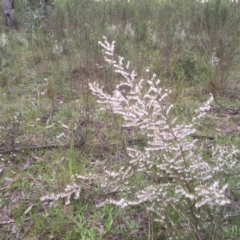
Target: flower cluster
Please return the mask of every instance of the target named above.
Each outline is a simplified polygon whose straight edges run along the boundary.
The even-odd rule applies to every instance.
[[[116,171],[112,172],[107,171],[104,177],[98,178],[102,183],[102,188],[111,192],[117,189],[122,197],[118,200],[109,198],[97,205],[100,207],[106,204],[114,204],[121,207],[125,207],[140,204],[144,202],[148,209],[156,214],[156,220],[164,223],[169,216],[166,210],[170,206],[178,211],[188,219],[195,224],[194,229],[199,229],[200,221],[196,221],[201,213],[201,222],[205,219],[203,211],[198,210],[204,206],[212,207],[224,205],[230,203],[226,197],[225,192],[227,185],[223,180],[222,174],[229,174],[237,164],[236,156],[240,151],[232,147],[224,148],[220,146],[214,147],[211,161],[208,162],[204,160],[201,148],[197,142],[191,138],[191,135],[196,132],[195,125],[210,110],[210,106],[213,99],[212,95],[197,111],[191,122],[187,124],[180,121],[172,112],[174,106],[170,103],[169,96],[172,91],[161,87],[160,82],[155,75],[150,79],[138,79],[135,71],[129,71],[129,63],[124,66],[124,60],[121,56],[114,60],[114,54],[115,42],[110,44],[104,36],[104,41],[99,43],[103,48],[106,62],[114,68],[116,73],[120,73],[124,80],[118,84],[112,94],[106,94],[100,86],[96,83],[90,84],[90,88],[93,94],[98,97],[98,102],[104,106],[101,110],[111,109],[114,113],[122,116],[124,120],[124,127],[130,127],[137,128],[148,140],[147,146],[142,150],[131,148],[127,149],[130,159],[128,163]],[[145,181],[142,185],[136,184],[136,180],[140,175]]]
[[[70,202],[71,196],[74,195],[75,195],[74,198],[77,199],[80,197],[81,188],[82,187],[75,183],[75,177],[72,177],[72,182],[66,186],[63,192],[55,194],[54,193],[43,196],[39,199],[42,201],[56,201],[60,199],[66,199],[65,204],[66,205],[68,205]]]

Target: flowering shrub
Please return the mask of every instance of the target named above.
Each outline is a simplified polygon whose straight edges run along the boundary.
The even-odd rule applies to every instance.
[[[237,162],[234,158],[239,151],[232,146],[225,148],[218,146],[214,147],[211,160],[205,161],[202,155],[202,150],[197,140],[192,140],[191,135],[196,132],[195,126],[210,108],[213,96],[197,110],[190,124],[182,123],[172,112],[173,106],[170,102],[169,97],[171,90],[162,88],[159,81],[154,74],[150,80],[139,79],[134,71],[129,71],[129,62],[125,66],[123,57],[115,59],[114,54],[115,42],[109,43],[104,36],[104,41],[99,43],[103,49],[105,61],[114,68],[116,72],[122,75],[123,79],[116,87],[112,94],[107,94],[96,82],[89,84],[91,91],[97,98],[102,107],[100,110],[110,110],[124,118],[124,127],[130,127],[139,131],[147,140],[147,144],[143,150],[128,147],[127,152],[130,160],[124,162],[118,169],[106,171],[98,175],[80,176],[76,175],[75,179],[79,178],[83,181],[96,181],[105,193],[118,192],[119,198],[107,198],[98,203],[96,207],[101,207],[107,204],[113,204],[123,208],[144,203],[148,211],[152,212],[155,220],[166,229],[171,228],[164,236],[168,237],[175,236],[175,231],[181,231],[181,238],[186,239],[190,234],[194,234],[194,239],[199,239],[216,215],[219,207],[230,203],[225,194],[227,187],[226,178],[236,167]],[[60,198],[60,194],[55,197],[51,195],[50,199]],[[186,232],[186,227],[192,231]]]

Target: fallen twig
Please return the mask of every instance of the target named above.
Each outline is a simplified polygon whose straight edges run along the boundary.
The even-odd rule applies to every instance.
[[[40,150],[46,149],[61,148],[69,148],[73,145],[71,144],[48,144],[50,145],[45,145],[29,146],[16,148],[6,149],[0,149],[0,154],[9,154],[14,153],[27,151]],[[82,147],[85,143],[83,141],[82,143],[74,144],[73,146],[77,148],[78,148]]]

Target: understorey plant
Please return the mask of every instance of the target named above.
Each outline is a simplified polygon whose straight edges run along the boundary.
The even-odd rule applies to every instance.
[[[112,204],[124,208],[134,206],[144,206],[159,227],[159,233],[163,239],[206,239],[206,234],[215,234],[213,225],[216,218],[220,218],[221,208],[231,202],[226,196],[228,176],[236,171],[237,167],[236,155],[240,152],[233,146],[226,147],[217,146],[213,147],[211,156],[206,160],[203,156],[203,150],[197,140],[190,137],[196,132],[196,128],[200,123],[201,118],[205,116],[213,99],[213,96],[199,108],[189,123],[183,123],[174,113],[170,98],[171,90],[163,88],[155,75],[150,79],[140,79],[134,71],[129,70],[129,62],[125,64],[122,57],[115,58],[114,52],[115,42],[110,43],[104,36],[103,41],[98,43],[102,46],[106,63],[122,76],[122,80],[111,94],[107,93],[96,82],[89,84],[91,92],[96,96],[101,107],[99,111],[111,111],[123,118],[123,127],[134,129],[147,139],[147,143],[143,149],[127,147],[127,160],[119,163],[116,168],[106,169],[103,173],[86,176],[76,175],[72,177],[81,181],[99,184],[101,190],[107,197],[96,203],[97,207],[101,207],[107,204]],[[59,194],[42,197],[42,200],[53,200],[61,198]],[[76,192],[79,197],[79,187]],[[61,196],[66,197],[66,193]],[[74,193],[70,190],[69,194]]]

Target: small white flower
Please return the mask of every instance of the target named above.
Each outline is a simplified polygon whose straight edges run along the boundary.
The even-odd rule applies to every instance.
[[[2,47],[6,47],[9,43],[9,41],[5,33],[2,33]]]
[[[220,60],[218,57],[217,59],[216,52],[213,52],[211,58],[210,62],[212,67],[214,68],[218,66]]]
[[[125,35],[133,39],[135,35],[134,30],[132,28],[131,23],[128,22],[125,28]]]
[[[63,52],[63,47],[61,45],[55,44],[53,48],[53,54],[56,54],[54,55],[60,56]]]

